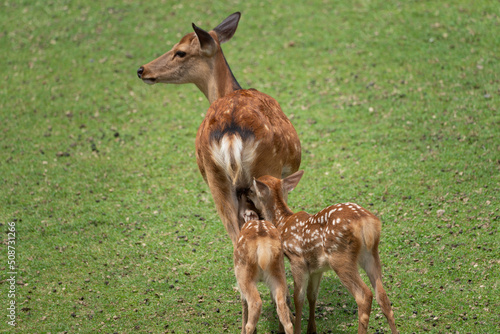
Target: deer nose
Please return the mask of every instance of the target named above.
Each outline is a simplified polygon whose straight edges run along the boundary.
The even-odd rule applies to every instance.
[[[144,71],[144,67],[142,66],[137,70],[137,74],[139,78],[142,78],[142,75]]]

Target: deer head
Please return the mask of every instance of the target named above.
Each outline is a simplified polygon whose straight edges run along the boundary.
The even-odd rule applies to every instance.
[[[158,58],[140,67],[137,72],[139,78],[148,84],[163,83],[177,84],[194,83],[207,97],[212,103],[218,90],[224,90],[224,87],[217,87],[228,83],[217,76],[230,76],[229,85],[236,86],[240,88],[226,63],[222,50],[220,45],[230,40],[236,31],[241,14],[237,12],[227,18],[215,28],[208,32],[198,27],[193,23],[192,25],[194,32],[186,34],[171,50]]]
[[[280,212],[292,212],[287,205],[288,193],[294,190],[305,172],[301,170],[281,180],[271,176],[266,175],[254,180],[253,184],[249,192],[248,197],[254,204],[258,211],[260,211],[264,218],[272,222],[276,222],[276,214]]]

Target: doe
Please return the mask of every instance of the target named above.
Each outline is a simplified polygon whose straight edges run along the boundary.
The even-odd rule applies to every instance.
[[[242,89],[233,74],[222,51],[221,45],[231,39],[236,31],[241,14],[237,12],[229,16],[214,29],[206,31],[192,24],[194,32],[188,33],[165,54],[139,68],[137,72],[138,77],[148,84],[164,83],[171,84],[194,83],[204,94],[210,102],[210,106],[198,130],[195,141],[196,157],[199,170],[209,187],[219,215],[229,235],[234,247],[244,220],[238,216],[239,195],[251,187],[253,178],[268,175],[279,177],[285,177],[298,170],[301,160],[301,147],[297,132],[275,99],[254,89]]]
[[[335,271],[343,284],[354,297],[358,307],[358,333],[367,333],[373,294],[361,278],[357,266],[361,266],[367,274],[376,294],[376,299],[388,321],[392,333],[397,333],[394,316],[388,297],[382,283],[381,265],[378,250],[381,228],[381,222],[377,217],[357,204],[347,203],[330,206],[311,216],[304,211],[293,213],[286,204],[287,194],[295,188],[303,175],[303,171],[299,171],[281,180],[271,176],[264,176],[255,180],[248,196],[266,219],[272,222],[281,233],[285,255],[289,260],[294,281],[295,333],[300,333],[302,309],[306,293],[309,304],[309,317],[307,333],[316,333],[315,308],[320,282],[324,272],[331,269]]]

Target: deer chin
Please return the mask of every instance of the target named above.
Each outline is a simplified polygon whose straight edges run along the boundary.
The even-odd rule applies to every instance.
[[[157,79],[153,78],[143,78],[143,80],[142,78],[143,82],[149,85],[154,85],[157,81]]]

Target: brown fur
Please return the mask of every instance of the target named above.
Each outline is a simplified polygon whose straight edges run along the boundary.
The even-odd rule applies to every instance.
[[[316,333],[315,314],[315,306],[323,271],[334,270],[344,285],[354,297],[358,306],[358,334],[367,332],[373,294],[360,277],[358,269],[358,264],[365,270],[376,293],[376,299],[388,321],[392,333],[398,333],[390,302],[382,284],[381,265],[378,250],[381,228],[380,220],[367,210],[356,204],[348,203],[333,205],[314,215],[310,215],[304,212],[293,213],[286,204],[287,193],[295,188],[304,172],[300,171],[282,180],[269,176],[265,176],[255,180],[250,192],[249,197],[267,220],[271,221],[281,233],[285,255],[290,261],[294,284],[294,299],[296,315],[294,327],[296,334],[301,332],[301,319],[303,303],[306,295],[309,302],[309,317],[307,333]]]

